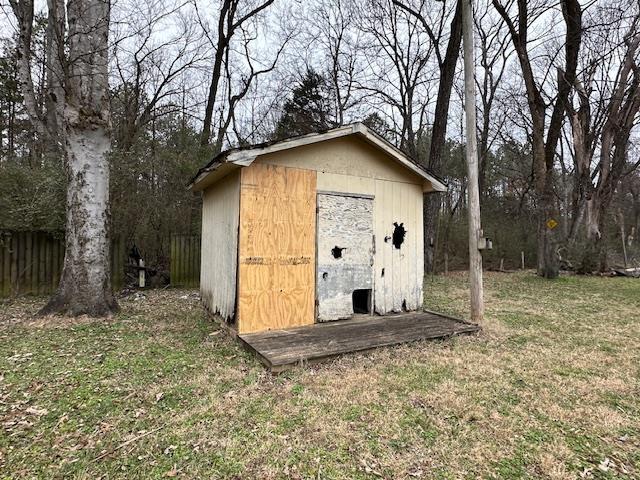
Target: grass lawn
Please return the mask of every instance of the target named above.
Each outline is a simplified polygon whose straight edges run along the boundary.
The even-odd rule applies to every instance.
[[[506,274],[488,273],[485,279],[487,314],[482,334],[439,342],[424,342],[342,357],[315,367],[297,369],[276,377],[266,373],[259,363],[206,319],[194,291],[150,291],[144,298],[121,298],[122,313],[110,321],[32,318],[44,298],[22,299],[0,306],[0,478],[307,478],[640,478],[640,279],[566,277],[551,282],[528,273]],[[467,307],[466,276],[457,274],[426,280],[426,307],[463,316]]]

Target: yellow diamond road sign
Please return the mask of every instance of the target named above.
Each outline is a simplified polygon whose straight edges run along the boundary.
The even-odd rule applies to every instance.
[[[546,222],[546,226],[551,230],[557,227],[558,223],[555,219],[551,218]]]

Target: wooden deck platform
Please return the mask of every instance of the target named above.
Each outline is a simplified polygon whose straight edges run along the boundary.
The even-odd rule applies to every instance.
[[[352,319],[282,330],[278,330],[242,335],[238,337],[245,347],[254,352],[262,362],[273,372],[279,372],[300,364],[318,362],[342,354],[421,340],[444,338],[460,334],[478,332],[480,326],[438,313],[425,311],[397,314],[385,316],[359,316]]]

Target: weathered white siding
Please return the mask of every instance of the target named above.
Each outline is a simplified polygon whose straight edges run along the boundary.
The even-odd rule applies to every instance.
[[[317,313],[318,321],[334,320],[351,317],[354,313],[352,296],[354,290],[373,290],[373,199],[369,197],[361,197],[331,194],[323,194],[319,191],[317,205],[318,209],[317,220],[317,265],[316,286],[318,308]]]
[[[383,313],[421,309],[423,302],[423,279],[424,275],[423,260],[423,180],[395,162],[384,153],[355,137],[347,137],[258,157],[257,161],[317,171],[317,192],[340,192],[370,195],[374,196],[374,234],[375,238],[374,277],[374,300],[376,313]],[[394,223],[402,224],[406,232],[403,242],[397,250],[392,243]]]
[[[207,189],[203,192],[201,270],[200,286],[203,304],[213,313],[219,314],[227,320],[232,318],[235,314],[237,265],[240,178],[239,170],[230,174],[215,184],[214,188]]]

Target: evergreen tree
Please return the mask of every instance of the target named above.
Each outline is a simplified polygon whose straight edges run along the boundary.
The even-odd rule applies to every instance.
[[[273,136],[274,140],[326,130],[336,125],[331,119],[330,95],[326,80],[323,76],[309,68],[305,75],[293,90],[292,97],[285,102],[282,114],[277,124]]]
[[[376,133],[384,138],[389,142],[394,143],[394,133],[392,128],[388,124],[382,116],[377,112],[373,112],[366,116],[362,121],[363,124]]]

